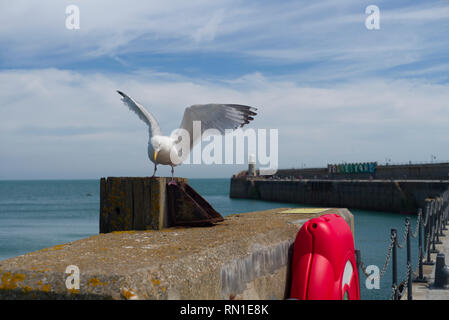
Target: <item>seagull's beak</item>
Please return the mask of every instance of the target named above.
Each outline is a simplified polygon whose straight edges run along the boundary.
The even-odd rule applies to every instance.
[[[155,151],[154,154],[154,161],[156,161],[158,153],[158,151]]]

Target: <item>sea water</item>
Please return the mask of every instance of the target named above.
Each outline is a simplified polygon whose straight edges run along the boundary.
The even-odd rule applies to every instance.
[[[0,181],[0,260],[98,234],[99,226],[99,180],[39,180],[35,181]],[[399,238],[402,244],[405,216],[397,213],[356,210],[350,210],[354,214],[355,232],[355,248],[361,250],[362,259],[365,265],[375,265],[382,270],[390,240],[390,228],[398,228]],[[235,213],[265,210],[272,208],[287,207],[311,207],[297,204],[243,199],[229,199],[230,179],[189,179],[189,184],[208,200],[214,208],[224,216]],[[379,289],[366,289],[366,277],[360,272],[360,282],[362,299],[389,299],[391,295],[391,284],[392,278],[391,261],[381,281]],[[406,275],[405,249],[398,249],[398,277],[401,281]],[[416,252],[417,242],[413,239],[412,258],[413,265],[415,268],[417,256]],[[413,228],[416,222],[416,217],[411,217]]]

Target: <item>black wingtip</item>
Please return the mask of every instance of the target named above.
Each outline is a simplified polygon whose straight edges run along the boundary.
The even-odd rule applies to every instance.
[[[125,97],[125,94],[122,92],[118,90],[116,90],[118,94],[119,94],[123,97]]]

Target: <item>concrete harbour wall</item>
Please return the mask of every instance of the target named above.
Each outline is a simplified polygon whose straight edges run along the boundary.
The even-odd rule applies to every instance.
[[[283,299],[288,297],[290,281],[289,269],[292,246],[298,231],[305,221],[323,214],[336,213],[343,217],[353,229],[353,216],[347,209],[324,209],[320,212],[303,210],[296,214],[283,208],[228,216],[225,220],[212,227],[195,228],[175,227],[160,230],[118,231],[98,235],[0,261],[0,299]],[[66,268],[71,265],[79,267],[80,289],[66,287]]]
[[[403,180],[304,180],[283,180],[265,179],[260,178],[235,178],[231,179],[230,197],[256,199],[269,201],[286,202],[320,206],[361,209],[381,211],[406,212],[415,212],[419,208],[425,208],[425,198],[436,196],[449,188],[449,181]]]
[[[300,176],[305,179],[369,179],[371,176],[375,179],[393,179],[434,180],[449,180],[449,163],[428,163],[426,164],[411,164],[389,165],[379,165],[376,167],[375,174],[363,173],[352,174],[334,173],[329,173],[327,168],[314,168],[292,169],[279,169],[275,175],[279,177],[294,177],[296,178]]]

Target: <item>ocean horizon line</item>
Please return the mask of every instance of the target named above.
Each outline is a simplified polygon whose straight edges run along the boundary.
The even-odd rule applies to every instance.
[[[0,179],[0,182],[5,182],[22,181],[26,182],[27,181],[90,181],[99,180],[104,177],[99,177],[101,178],[47,178],[25,179]],[[200,177],[183,177],[183,178],[199,180],[206,180],[225,179],[229,179],[232,177],[206,177],[208,178]],[[131,175],[127,176],[120,176],[116,175],[118,176],[110,176],[113,177],[151,177],[149,176],[135,176]],[[171,177],[169,176],[165,176],[169,178]]]

